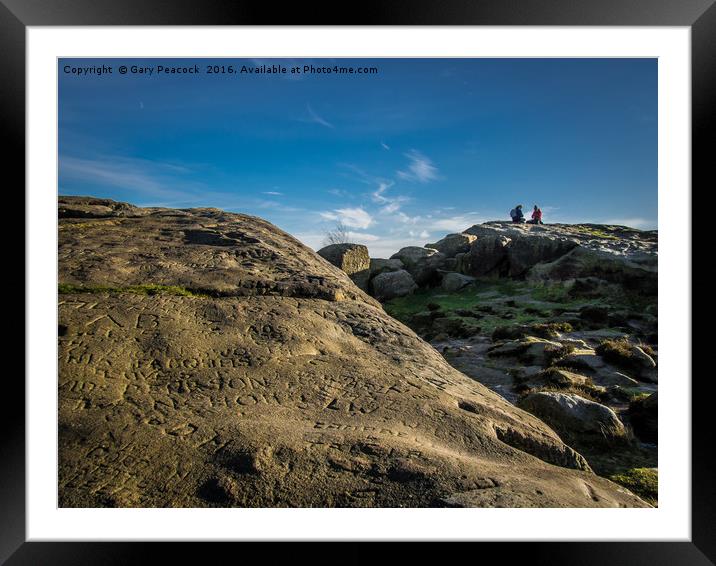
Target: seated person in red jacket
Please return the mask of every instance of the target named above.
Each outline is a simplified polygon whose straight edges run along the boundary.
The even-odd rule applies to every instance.
[[[535,224],[543,224],[542,219],[542,212],[540,208],[536,205],[534,205],[534,207],[531,218],[533,219],[528,223]]]

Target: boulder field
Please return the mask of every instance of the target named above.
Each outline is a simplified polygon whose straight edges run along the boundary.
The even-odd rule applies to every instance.
[[[258,507],[418,507],[423,506],[642,507],[648,504],[627,489],[594,474],[583,457],[565,444],[548,425],[449,365],[434,348],[388,314],[345,273],[283,231],[259,218],[209,209],[142,208],[90,197],[59,197],[59,410],[58,414],[59,500],[60,507],[192,507],[215,506]],[[416,271],[406,256],[404,272]]]
[[[658,237],[656,231],[641,231],[622,226],[587,224],[552,224],[546,225],[514,224],[510,222],[492,221],[470,227],[460,234],[449,234],[437,242],[427,244],[423,247],[409,246],[398,251],[391,257],[404,265],[392,269],[406,269],[418,287],[434,287],[440,285],[446,278],[450,280],[446,285],[451,291],[456,281],[454,273],[470,277],[511,278],[539,283],[570,282],[578,285],[589,279],[608,285],[617,285],[655,295],[657,288],[657,251]],[[408,287],[404,285],[391,294],[397,296],[407,292]],[[369,272],[369,280],[375,275]],[[372,261],[386,262],[380,259]]]
[[[405,265],[400,287],[391,288],[381,280],[381,295],[374,293],[387,311],[433,345],[452,366],[544,421],[570,446],[582,454],[595,472],[631,487],[647,468],[650,481],[641,483],[639,493],[651,502],[656,502],[658,419],[658,321],[657,292],[658,270],[658,233],[608,225],[538,225],[487,222],[421,247],[405,247],[392,256]]]

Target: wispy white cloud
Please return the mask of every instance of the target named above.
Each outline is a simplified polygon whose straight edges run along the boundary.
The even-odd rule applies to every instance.
[[[403,204],[410,201],[409,197],[402,195],[388,195],[387,192],[394,184],[392,181],[390,182],[383,181],[379,183],[378,187],[371,195],[373,202],[383,205],[380,210],[380,214],[391,214],[397,212],[401,208]]]
[[[346,234],[349,239],[354,243],[358,243],[375,242],[381,239],[381,237],[377,235],[369,233],[361,232],[348,231]]]
[[[153,203],[159,205],[158,200],[174,203],[186,204],[202,200],[202,191],[206,191],[206,186],[188,177],[194,171],[182,164],[119,156],[100,156],[89,158],[80,158],[72,156],[62,155],[59,160],[59,168],[64,186],[71,191],[73,183],[93,184],[99,187],[110,187],[138,191],[148,198],[139,204]]]
[[[401,207],[401,202],[397,200],[388,204],[387,204],[380,209],[380,214],[391,214],[397,212]]]
[[[429,231],[440,232],[459,233],[476,224],[484,222],[489,219],[476,212],[470,212],[465,214],[444,217],[432,218],[427,222],[426,227]]]
[[[306,212],[306,209],[287,205],[273,200],[253,199],[247,199],[244,204],[245,210],[252,209],[252,208],[265,210],[266,209],[280,212],[291,213],[297,213]]]
[[[396,171],[396,175],[402,179],[412,181],[417,181],[423,183],[438,179],[438,170],[431,160],[416,150],[412,150],[405,154],[409,161],[407,171],[403,170]]]
[[[319,124],[325,127],[333,129],[334,125],[329,122],[316,113],[310,105],[311,104],[307,104],[307,108],[310,119],[309,121]]]
[[[346,176],[367,185],[379,185],[382,183],[386,183],[392,186],[392,181],[379,176],[373,175],[369,173],[360,167],[352,163],[339,163],[339,166],[350,171]]]
[[[265,191],[261,193],[263,194],[273,196],[282,196],[284,193],[276,191]]]
[[[422,217],[420,216],[411,216],[401,211],[396,216],[397,221],[403,224],[408,224],[413,225],[421,221]]]
[[[378,187],[372,194],[372,198],[375,202],[382,203],[387,203],[391,201],[383,194],[394,184],[391,182],[380,182]]]
[[[380,143],[381,147],[385,150],[390,150],[391,148],[385,142],[381,141]]]
[[[350,197],[351,195],[349,192],[343,189],[337,188],[331,188],[326,191],[326,192],[332,195],[342,197]]]
[[[342,208],[331,211],[321,212],[320,215],[323,219],[338,221],[352,228],[365,229],[371,226],[374,222],[373,218],[366,210],[361,207],[355,208]]]

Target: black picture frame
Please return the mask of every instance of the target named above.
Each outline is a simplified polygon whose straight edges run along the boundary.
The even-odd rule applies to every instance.
[[[714,182],[713,165],[708,142],[714,139],[713,105],[716,100],[716,6],[712,0],[527,0],[509,2],[502,0],[404,0],[364,1],[348,11],[342,3],[284,3],[217,0],[0,0],[0,120],[7,149],[0,153],[5,180],[12,189],[25,186],[25,32],[27,26],[144,25],[418,25],[657,26],[690,26],[692,46],[692,193],[684,186],[685,198],[696,192],[705,195]],[[692,371],[692,537],[690,542],[594,542],[466,543],[455,549],[483,559],[485,550],[503,562],[524,559],[533,564],[703,565],[716,563],[716,473],[712,451],[710,410],[716,389],[709,373],[698,375]],[[25,452],[24,383],[6,376],[4,399],[18,411],[11,417],[4,413],[5,428],[0,437],[0,561],[10,565],[33,564],[122,564],[208,561],[207,544],[133,543],[25,542]],[[413,558],[429,559],[434,551],[446,558],[443,545],[406,544],[362,543],[304,543],[245,543],[240,555],[268,558],[271,564],[308,558],[315,564],[383,562],[398,556],[403,563]],[[704,352],[706,335],[693,334],[692,350]],[[700,239],[692,231],[692,242]],[[694,268],[704,270],[700,261]]]

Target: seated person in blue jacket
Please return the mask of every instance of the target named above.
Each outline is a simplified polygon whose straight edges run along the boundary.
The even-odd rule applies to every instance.
[[[523,205],[518,205],[510,211],[510,215],[513,223],[522,223],[526,222],[522,209]]]

